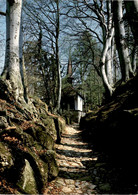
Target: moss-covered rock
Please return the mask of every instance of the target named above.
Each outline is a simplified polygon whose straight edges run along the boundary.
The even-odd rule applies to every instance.
[[[31,194],[36,194],[38,193],[37,188],[36,180],[35,179],[33,170],[28,160],[25,159],[25,164],[24,168],[22,172],[22,174],[19,181],[17,182],[17,186],[19,186],[19,188],[23,189],[26,193]]]
[[[61,139],[61,136],[65,128],[65,121],[60,117],[54,117],[54,120],[57,134],[57,138],[56,142],[59,143],[60,143]]]
[[[50,118],[46,117],[48,118],[42,119],[43,124],[45,125],[47,132],[51,135],[55,142],[57,139],[57,132],[54,121],[53,117],[48,117]]]
[[[0,171],[1,173],[7,170],[8,169],[10,169],[14,164],[14,160],[12,155],[9,149],[6,144],[5,144],[2,142],[0,142]]]
[[[52,137],[48,132],[44,131],[42,127],[38,127],[36,130],[36,139],[39,143],[40,142],[41,145],[47,149],[50,150],[54,149],[54,141]]]
[[[35,194],[42,193],[46,186],[48,181],[54,178],[58,175],[58,166],[57,166],[55,153],[54,144],[63,131],[65,126],[65,121],[61,117],[48,113],[48,108],[46,104],[37,98],[33,99],[34,98],[30,99],[28,105],[24,102],[20,103],[15,101],[14,97],[12,97],[12,94],[8,88],[8,85],[4,81],[0,79],[0,193],[8,193]]]
[[[138,81],[138,75],[131,79],[124,85],[124,84],[118,87],[113,96],[109,101],[95,112],[88,113],[85,117],[81,119],[80,127],[82,130],[82,137],[85,141],[89,141],[93,146],[93,150],[102,154],[102,158],[104,158],[111,163],[113,167],[119,167],[118,176],[116,173],[116,183],[124,188],[123,184],[130,187],[130,184],[133,184],[133,188],[131,193],[137,191],[134,186],[138,186],[137,183],[137,166],[138,162],[137,155],[138,151],[137,142],[137,132],[138,110],[138,89],[137,85]],[[108,185],[101,186],[101,193],[106,192],[106,188]],[[118,188],[115,186],[111,186],[115,189]],[[102,178],[101,174],[99,178]]]
[[[8,127],[8,123],[6,117],[2,116],[0,116],[0,128],[7,128]]]
[[[48,150],[46,153],[41,155],[41,157],[47,164],[48,162],[49,175],[48,176],[50,180],[58,176],[59,171],[57,163],[55,159],[55,152],[52,150]]]

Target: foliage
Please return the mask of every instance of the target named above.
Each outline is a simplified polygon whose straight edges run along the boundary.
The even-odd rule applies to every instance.
[[[100,74],[100,69],[98,65],[99,63],[100,57],[99,57],[101,52],[99,47],[97,45],[96,40],[92,38],[91,34],[87,31],[84,31],[79,37],[75,47],[74,48],[71,55],[72,60],[73,72],[73,86],[77,89],[80,94],[82,94],[85,99],[85,103],[84,101],[86,111],[87,110],[92,109],[97,105],[100,105],[102,100],[103,88],[102,80],[98,74]],[[64,78],[63,86],[65,86],[65,81],[67,81],[67,77]],[[66,86],[68,85],[66,82]]]

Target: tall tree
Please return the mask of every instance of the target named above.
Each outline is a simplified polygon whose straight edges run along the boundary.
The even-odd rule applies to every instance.
[[[13,90],[14,96],[16,100],[24,100],[24,96],[21,72],[20,55],[20,49],[23,47],[19,44],[22,44],[21,37],[21,24],[22,4],[22,0],[10,1],[12,0],[7,0],[6,3],[6,49],[5,64],[2,76],[7,81],[9,85]]]
[[[117,1],[113,1],[113,15],[115,30],[115,36],[116,44],[118,52],[119,58],[121,69],[122,76],[122,80],[127,81],[129,78],[129,73],[131,72],[133,75],[133,71],[132,68],[129,54],[128,47],[125,37],[125,30],[123,17],[123,13],[122,0],[115,0]]]
[[[84,29],[90,32],[92,36],[96,39],[97,44],[102,48],[100,64],[95,64],[94,67],[97,72],[97,74],[101,76],[105,87],[105,90],[109,92],[108,93],[112,94],[113,90],[113,70],[112,72],[113,66],[113,61],[112,59],[113,51],[111,48],[113,43],[114,44],[113,38],[114,34],[114,30],[112,22],[111,4],[110,0],[106,2],[105,1],[95,0],[91,0],[87,1],[85,0],[81,0],[81,1],[72,2],[72,7],[71,11],[70,12],[69,11],[71,19],[73,16],[74,18],[77,22],[75,23],[78,23],[73,26],[73,30],[76,29],[77,34],[75,35],[79,35]],[[76,12],[74,12],[74,16],[71,15],[71,13],[72,9],[76,10]],[[73,2],[74,2],[74,8],[73,6]],[[107,10],[108,7],[108,12]]]
[[[100,59],[101,74],[106,91],[111,95],[115,89],[114,76],[115,76],[114,72],[113,72],[116,66],[115,58],[119,60],[123,80],[128,80],[130,75],[134,75],[134,71],[136,70],[136,64],[134,60],[136,52],[135,45],[134,46],[133,52],[130,52],[126,38],[126,22],[124,26],[125,13],[124,7],[123,0],[112,1],[112,0],[107,1],[95,0],[91,0],[87,1],[85,0],[81,0],[74,3],[74,9],[76,9],[76,13],[72,16],[70,13],[70,17],[74,17],[76,21],[80,20],[76,26],[79,33],[82,29],[82,28],[86,28],[92,35],[96,37],[97,41],[99,41],[101,45],[102,50],[101,61]],[[138,4],[136,0],[132,2],[126,0],[125,3],[129,9],[125,12],[130,14],[130,7],[132,7],[134,11],[134,19],[129,19],[131,24],[131,28],[135,39],[137,39],[137,32],[136,28],[137,20],[137,11]],[[130,58],[130,54],[132,56],[133,68]],[[118,55],[116,55],[116,50],[115,52],[117,46]],[[72,10],[67,13],[69,13],[72,11],[73,7],[69,9]],[[115,36],[116,42],[116,48],[114,38]],[[95,27],[96,30],[92,29]],[[92,23],[94,25],[89,25]],[[90,24],[90,20],[92,21]],[[81,22],[81,26],[79,22]]]
[[[60,15],[59,4],[59,0],[54,1],[56,2],[56,7],[57,11],[56,16],[56,62],[58,73],[58,86],[57,84],[58,89],[57,102],[56,108],[59,112],[60,107],[61,97],[61,72],[60,68],[59,55],[59,40],[60,24]]]
[[[124,2],[126,10],[126,13],[127,19],[130,25],[132,32],[133,33],[136,44],[138,45],[138,27],[137,29],[138,23],[138,18],[137,20],[138,16],[138,2],[137,0],[129,1],[130,0],[126,1],[126,0]]]

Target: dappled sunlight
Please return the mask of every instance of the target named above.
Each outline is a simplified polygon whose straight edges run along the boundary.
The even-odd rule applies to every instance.
[[[69,194],[76,193],[76,194],[83,193],[95,193],[96,191],[94,190],[96,186],[92,183],[92,179],[88,169],[87,168],[86,164],[88,164],[92,162],[96,162],[98,158],[92,154],[94,153],[88,144],[88,143],[83,142],[80,136],[80,130],[79,130],[77,125],[73,125],[71,126],[66,126],[66,130],[64,134],[62,135],[61,142],[60,144],[56,144],[56,155],[57,161],[59,168],[59,176],[56,180],[49,184],[47,191],[48,194],[57,192],[66,193],[71,193]],[[56,189],[56,191],[53,190]]]

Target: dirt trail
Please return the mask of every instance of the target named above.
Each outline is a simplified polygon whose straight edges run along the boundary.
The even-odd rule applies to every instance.
[[[78,194],[96,194],[95,185],[91,183],[91,177],[88,171],[87,167],[89,163],[97,161],[97,158],[92,156],[92,151],[90,147],[89,147],[87,143],[84,143],[79,135],[80,134],[80,130],[78,130],[78,128],[77,124],[75,124],[71,126],[67,126],[66,129],[65,133],[62,135],[61,144],[56,144],[57,158],[58,163],[59,167],[60,170],[59,175],[56,179],[48,184],[48,188],[46,189],[45,194],[69,194],[73,195]]]

